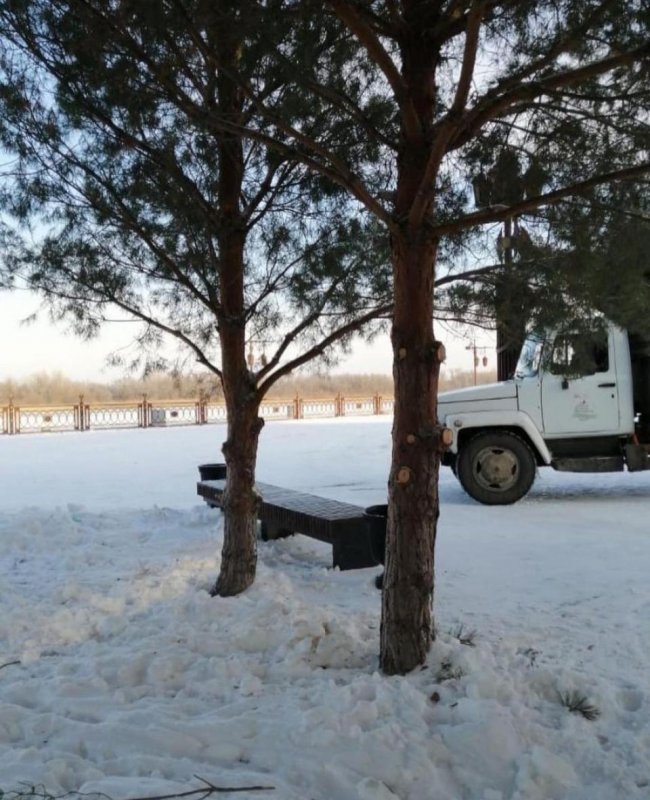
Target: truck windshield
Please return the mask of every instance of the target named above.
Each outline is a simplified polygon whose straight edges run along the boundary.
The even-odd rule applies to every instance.
[[[544,340],[537,335],[531,333],[524,342],[515,371],[515,378],[522,378],[533,377],[538,374],[541,358]]]

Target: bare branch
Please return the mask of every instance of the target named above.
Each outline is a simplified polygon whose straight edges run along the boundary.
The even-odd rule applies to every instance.
[[[264,199],[273,189],[277,190],[283,183],[288,174],[285,170],[282,171],[279,180],[274,183],[274,179],[280,170],[280,164],[276,163],[272,163],[268,167],[264,178],[259,182],[257,190],[251,199],[250,198],[241,212],[243,219],[249,220],[253,213],[257,209]]]
[[[289,361],[271,375],[258,387],[257,392],[260,401],[274,384],[282,377],[320,355],[330,346],[343,338],[347,335],[354,332],[366,324],[392,311],[392,303],[377,307],[344,325],[331,333],[317,344],[304,352],[299,356]]]
[[[375,139],[391,150],[395,151],[397,147],[396,143],[370,122],[359,107],[348,97],[344,94],[329,87],[321,84],[314,80],[305,81],[305,87],[324,98],[328,100],[334,105],[343,110],[353,118]]]
[[[280,362],[283,355],[291,344],[312,324],[318,319],[340,282],[335,280],[322,295],[320,301],[310,314],[306,316],[285,335],[273,356],[263,368],[257,373],[258,380],[263,378],[271,372]]]
[[[257,310],[262,302],[276,291],[281,284],[283,278],[305,258],[304,253],[300,252],[296,257],[292,259],[274,275],[269,272],[262,288],[258,291],[255,299],[250,302],[246,314],[247,322],[256,314]],[[315,245],[325,240],[326,234],[323,232],[313,244]]]
[[[409,226],[413,229],[420,225],[424,214],[430,201],[434,179],[438,172],[449,143],[456,131],[456,127],[467,102],[474,72],[479,41],[480,29],[484,11],[484,4],[474,1],[468,15],[464,53],[461,70],[454,99],[448,113],[439,125],[429,158],[409,213]]]
[[[349,3],[344,0],[330,0],[330,4],[339,18],[358,40],[362,43],[371,59],[379,68],[390,85],[402,113],[404,126],[408,136],[416,137],[421,135],[421,125],[409,95],[408,88],[404,82],[396,65],[370,26],[368,26],[359,12]]]
[[[393,224],[389,213],[369,191],[360,178],[350,169],[348,165],[317,140],[289,124],[265,106],[249,86],[239,83],[239,88],[246,93],[247,98],[264,118],[296,144],[290,145],[267,133],[234,123],[224,117],[212,118],[205,121],[216,133],[228,133],[258,142],[280,153],[286,158],[298,161],[346,189],[390,228]]]
[[[489,207],[451,222],[444,223],[432,226],[432,232],[438,236],[449,235],[479,225],[497,222],[559,202],[572,195],[576,195],[596,186],[622,181],[632,180],[650,172],[650,161],[637,166],[599,175],[557,190],[530,198],[509,206]]]
[[[478,48],[480,31],[484,10],[483,4],[475,1],[471,7],[468,16],[464,51],[461,70],[454,99],[447,115],[452,118],[459,114],[465,109],[474,72]]]
[[[127,300],[118,297],[104,290],[103,296],[97,296],[97,291],[95,287],[85,285],[77,276],[73,276],[75,283],[94,292],[96,296],[92,298],[74,294],[52,287],[35,288],[49,296],[64,300],[74,301],[93,302],[98,306],[113,305],[121,309],[131,316],[159,330],[168,334],[182,342],[196,355],[197,361],[219,377],[221,377],[221,370],[209,360],[201,348],[179,329],[166,324],[148,314],[140,307],[131,305]]]
[[[470,281],[483,278],[498,269],[502,267],[502,264],[497,263],[490,265],[457,273],[451,273],[445,276],[438,278],[434,281],[434,287],[438,288],[445,285],[459,281]]]
[[[561,36],[551,48],[543,56],[531,62],[521,69],[501,80],[494,91],[502,92],[509,88],[519,85],[530,76],[551,65],[561,55],[567,52],[588,32],[591,27],[612,4],[614,0],[604,0],[579,26],[570,30],[567,35]]]
[[[638,48],[622,53],[618,53],[576,68],[562,71],[537,80],[526,81],[517,85],[509,91],[503,92],[503,85],[489,91],[465,116],[465,120],[450,143],[450,149],[456,149],[469,141],[486,122],[511,112],[513,107],[523,101],[531,101],[553,90],[574,85],[583,80],[605,74],[620,66],[628,65],[650,55],[650,42]]]

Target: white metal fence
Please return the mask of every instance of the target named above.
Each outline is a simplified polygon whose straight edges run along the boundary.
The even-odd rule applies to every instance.
[[[153,401],[144,396],[141,401],[123,402],[89,403],[81,395],[77,403],[48,406],[20,406],[10,400],[6,406],[0,407],[0,434],[10,435],[34,432],[62,432],[76,430],[138,428],[213,424],[226,422],[226,408],[224,403],[212,402],[203,398],[196,400]],[[389,414],[393,413],[393,399],[378,395],[359,397],[345,397],[338,394],[334,397],[319,398],[267,399],[261,404],[260,415],[266,420],[282,420]]]

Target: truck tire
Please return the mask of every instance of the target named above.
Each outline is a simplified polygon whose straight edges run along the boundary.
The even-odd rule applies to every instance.
[[[499,430],[491,432],[484,432],[473,437],[460,449],[457,462],[457,476],[465,491],[472,497],[483,504],[494,505],[512,504],[522,498],[529,490],[535,478],[536,462],[533,452],[527,443],[514,433]]]

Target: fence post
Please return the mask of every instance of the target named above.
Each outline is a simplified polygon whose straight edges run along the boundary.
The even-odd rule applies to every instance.
[[[206,424],[207,420],[207,403],[205,395],[199,393],[198,400],[195,405],[195,424],[200,425]]]
[[[339,404],[340,416],[345,416],[345,397],[343,396],[339,393]]]
[[[374,413],[377,415],[381,414],[381,397],[379,393],[375,393],[374,398]]]
[[[148,408],[147,395],[145,392],[142,397],[142,401],[139,405],[139,426],[146,429],[149,425],[149,419]]]
[[[15,411],[13,403],[13,399],[11,396],[9,399],[8,411],[7,430],[8,434],[12,434],[16,433],[15,416]]]
[[[294,419],[299,419],[303,418],[303,401],[297,394],[294,400]]]
[[[76,409],[77,413],[77,425],[75,426],[78,430],[82,431],[86,430],[85,425],[84,400],[84,395],[80,393],[79,398],[79,403]]]

